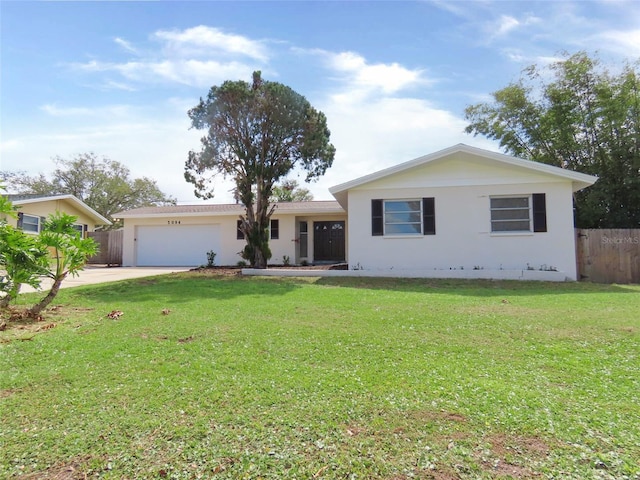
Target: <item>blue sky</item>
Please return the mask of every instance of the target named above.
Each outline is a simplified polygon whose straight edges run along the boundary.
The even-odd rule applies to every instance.
[[[213,86],[229,79],[250,81],[253,70],[262,70],[263,78],[284,83],[300,93],[326,114],[337,151],[334,165],[319,182],[308,185],[317,200],[331,199],[328,187],[461,142],[498,151],[496,143],[464,134],[464,107],[490,98],[489,94],[518,79],[523,68],[532,64],[544,65],[559,58],[562,51],[596,53],[613,70],[640,57],[640,2],[620,0],[594,1],[436,1],[216,2],[33,2],[0,0],[0,169],[36,173],[54,171],[53,157],[71,158],[74,154],[93,152],[128,165],[133,175],[156,179],[161,189],[184,203],[195,203],[192,186],[183,180],[183,168],[189,150],[199,149],[200,131],[190,130],[187,112]],[[216,184],[216,202],[231,202],[229,181]]]

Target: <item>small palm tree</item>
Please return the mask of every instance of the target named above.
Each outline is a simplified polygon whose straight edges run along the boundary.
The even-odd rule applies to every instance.
[[[38,238],[39,244],[47,249],[50,255],[50,264],[45,276],[53,280],[52,287],[46,296],[29,310],[29,314],[35,316],[44,310],[56,296],[64,279],[69,275],[76,276],[84,267],[89,257],[96,254],[98,250],[98,244],[91,238],[82,238],[80,232],[73,227],[77,217],[60,212],[56,213],[48,217]]]
[[[48,265],[48,252],[38,244],[37,239],[2,222],[0,226],[0,268],[4,271],[0,278],[0,291],[4,292],[4,296],[0,298],[0,308],[6,308],[18,295],[22,284],[27,284],[34,288],[39,288],[41,283],[41,277],[46,274]]]
[[[8,224],[7,217],[16,217],[15,208],[5,195],[0,195],[0,290],[3,294],[0,298],[0,308],[7,307],[11,301],[17,297],[22,284],[27,284],[35,288],[40,287],[41,277],[46,271],[47,263],[47,252],[38,245],[35,238]],[[4,186],[0,185],[0,190],[5,190]]]

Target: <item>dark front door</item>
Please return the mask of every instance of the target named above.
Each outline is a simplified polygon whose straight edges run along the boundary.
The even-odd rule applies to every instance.
[[[323,221],[321,222],[314,222],[314,262],[345,262],[345,221]]]

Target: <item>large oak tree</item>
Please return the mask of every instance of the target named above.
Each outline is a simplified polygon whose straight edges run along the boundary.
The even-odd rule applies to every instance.
[[[599,180],[593,186],[575,194],[576,226],[583,228],[640,228],[640,75],[637,64],[623,66],[614,75],[600,66],[599,61],[581,52],[543,68],[532,66],[525,70],[521,79],[492,94],[494,102],[471,105],[466,110],[466,117],[470,122],[466,129],[468,133],[480,134],[499,141],[501,146],[513,155],[597,176]]]
[[[185,179],[194,185],[196,197],[213,198],[212,180],[219,175],[233,179],[237,196],[245,208],[245,214],[240,217],[240,227],[247,242],[241,256],[257,268],[265,268],[271,255],[268,243],[268,225],[275,206],[269,202],[275,184],[298,166],[307,173],[305,181],[311,181],[324,174],[334,161],[335,149],[330,143],[330,134],[324,114],[313,108],[306,98],[283,84],[262,80],[260,72],[254,72],[252,84],[242,81],[227,81],[210,89],[208,96],[188,112],[193,128],[207,130],[202,140],[202,149],[198,152],[190,151],[185,166]]]

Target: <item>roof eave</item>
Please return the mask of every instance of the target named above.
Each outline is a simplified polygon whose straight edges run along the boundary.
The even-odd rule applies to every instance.
[[[235,216],[244,213],[244,206],[235,211],[230,210],[222,211],[178,212],[180,211],[173,212],[169,211],[159,212],[137,213],[133,212],[121,212],[114,214],[114,218],[120,219],[145,218],[160,218],[170,216],[193,217],[214,217]],[[336,207],[318,208],[275,209],[274,214],[287,215],[285,214],[296,215],[317,215],[340,214],[344,214],[345,210],[340,206],[334,206]]]
[[[80,209],[85,211],[89,216],[96,220],[96,224],[112,225],[112,222],[103,216],[86,204],[73,195],[69,194],[57,195],[20,200],[12,202],[15,205],[22,205],[55,200],[69,200],[77,205]]]

